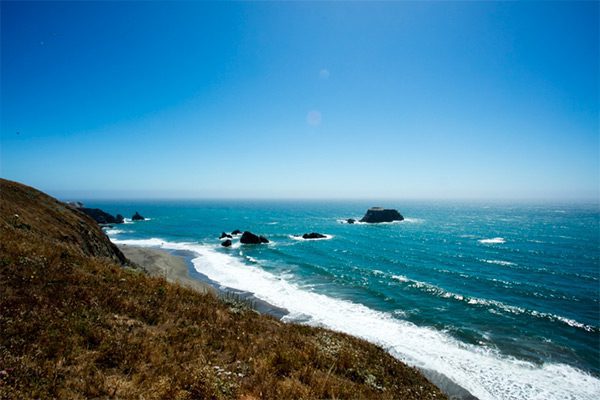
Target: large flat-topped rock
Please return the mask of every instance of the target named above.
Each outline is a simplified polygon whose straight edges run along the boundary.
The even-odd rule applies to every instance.
[[[397,210],[393,209],[387,209],[380,207],[370,207],[367,211],[364,217],[359,222],[373,223],[377,223],[398,221],[402,221],[404,218]]]

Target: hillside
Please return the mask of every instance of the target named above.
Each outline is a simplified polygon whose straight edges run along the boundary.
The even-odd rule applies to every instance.
[[[82,398],[209,399],[233,398],[246,399],[327,398],[438,399],[446,397],[418,372],[393,358],[382,349],[359,339],[322,329],[282,323],[271,317],[258,314],[239,302],[222,300],[147,275],[133,268],[92,219],[80,212],[34,189],[14,182],[0,179],[0,398]]]

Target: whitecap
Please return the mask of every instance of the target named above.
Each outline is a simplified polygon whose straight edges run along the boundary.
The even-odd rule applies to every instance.
[[[392,275],[392,278],[401,282],[408,282],[410,281],[406,276],[402,275]]]
[[[516,265],[515,263],[507,261],[502,260],[488,259],[480,259],[480,261],[482,261],[486,263],[499,265],[504,266],[512,266]]]
[[[495,238],[482,239],[478,240],[480,243],[487,244],[501,244],[506,242],[507,241],[503,238],[499,237],[495,237]]]

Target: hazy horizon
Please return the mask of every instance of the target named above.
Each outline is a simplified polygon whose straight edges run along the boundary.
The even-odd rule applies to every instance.
[[[384,199],[598,201],[600,197],[599,86],[599,2],[498,3],[494,2],[273,3],[152,3],[1,2],[1,111],[0,176],[38,188],[60,198],[329,199]]]

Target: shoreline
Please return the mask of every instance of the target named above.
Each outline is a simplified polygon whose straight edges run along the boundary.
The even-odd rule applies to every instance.
[[[203,293],[210,293],[226,301],[232,298],[251,305],[251,308],[261,314],[266,314],[281,320],[285,315],[289,314],[288,310],[278,307],[256,297],[253,293],[227,287],[219,284],[196,270],[192,260],[197,257],[191,250],[170,250],[161,248],[119,244],[119,248],[125,255],[129,259],[151,275],[164,277],[169,282],[181,284]],[[417,368],[428,380],[436,386],[450,398],[457,400],[479,400],[464,388],[437,371],[421,368]]]
[[[214,288],[207,283],[197,279],[193,279],[190,275],[185,260],[181,257],[176,257],[166,250],[148,247],[134,246],[123,244],[117,246],[125,256],[128,259],[141,269],[146,272],[151,276],[159,276],[164,278],[171,283],[176,283],[202,293],[209,293],[216,294]]]
[[[164,277],[168,282],[180,284],[202,293],[210,293],[220,298],[239,300],[250,305],[252,309],[262,314],[267,314],[279,319],[289,314],[288,310],[275,306],[258,298],[252,293],[232,288],[226,287],[211,279],[196,270],[192,261],[197,256],[190,250],[171,250],[153,247],[147,247],[123,244],[118,244],[119,248],[128,259],[152,276]]]

